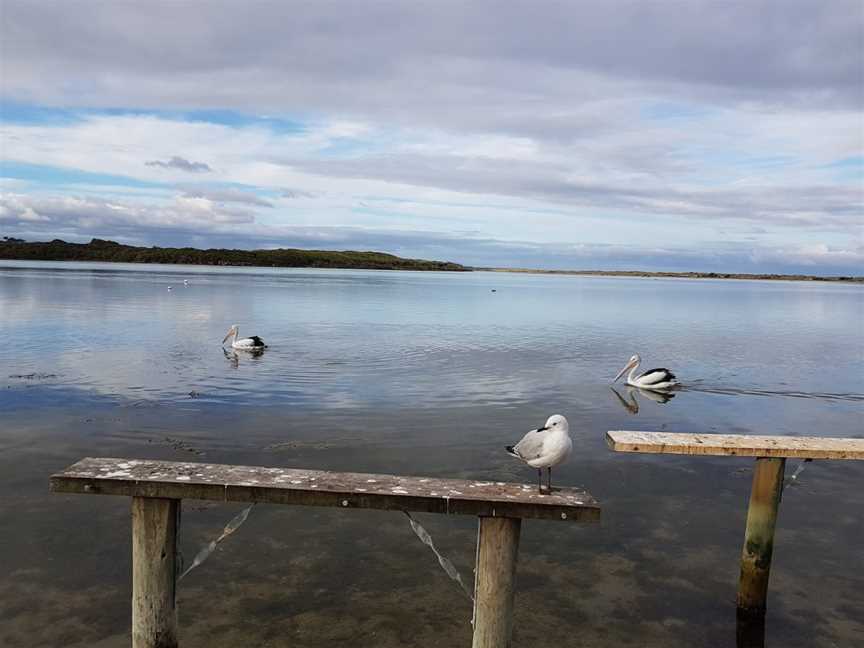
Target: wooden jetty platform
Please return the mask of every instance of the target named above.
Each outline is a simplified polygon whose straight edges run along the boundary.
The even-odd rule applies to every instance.
[[[583,489],[557,488],[551,494],[539,493],[536,486],[483,480],[462,480],[243,466],[111,458],[86,458],[49,478],[52,492],[126,496],[132,498],[132,648],[174,648],[178,645],[176,604],[177,542],[182,499],[189,499],[434,513],[448,515],[471,515],[479,517],[475,575],[473,648],[503,648],[510,645],[514,589],[521,520],[526,519],[555,520],[561,522],[599,522],[601,509],[596,500]]]
[[[630,431],[608,431],[607,443],[613,451],[624,452],[673,454],[686,455],[755,457],[755,463],[742,554],[737,603],[740,616],[764,615],[765,611],[777,515],[782,494],[786,458],[838,460],[864,460],[864,439],[841,438],[673,433]]]

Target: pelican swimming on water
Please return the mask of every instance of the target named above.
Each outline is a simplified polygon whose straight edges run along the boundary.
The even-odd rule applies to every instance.
[[[253,336],[246,338],[239,338],[239,329],[237,325],[232,325],[222,342],[223,346],[232,337],[231,348],[238,350],[258,351],[267,348],[263,340],[257,336]]]
[[[637,376],[636,371],[641,362],[641,358],[638,354],[634,354],[623,368],[614,379],[613,383],[620,379],[622,375],[629,370],[629,373],[626,380],[626,384],[645,390],[662,390],[669,389],[679,384],[675,375],[669,370],[665,368],[657,368],[651,369],[642,373]]]
[[[551,468],[564,462],[570,455],[572,446],[567,419],[561,415],[553,415],[548,418],[544,426],[529,432],[514,446],[506,446],[506,451],[511,455],[521,460],[530,466],[538,469],[538,489],[542,494],[542,469],[547,468],[547,492],[551,494]]]

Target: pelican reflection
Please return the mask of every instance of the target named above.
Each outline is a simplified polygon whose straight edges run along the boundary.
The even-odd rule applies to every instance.
[[[648,390],[630,386],[626,386],[625,397],[620,392],[610,385],[610,389],[616,397],[619,403],[632,414],[637,414],[639,411],[639,403],[636,395],[637,393],[641,396],[659,404],[664,404],[675,397],[675,393],[668,391]]]
[[[223,354],[234,369],[239,368],[241,355],[246,362],[250,357],[258,362],[264,353],[263,349],[249,350],[245,350],[239,353],[235,350],[230,348],[222,347]]]

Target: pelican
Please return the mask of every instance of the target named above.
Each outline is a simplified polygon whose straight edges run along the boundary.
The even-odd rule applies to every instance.
[[[257,336],[253,336],[246,338],[238,338],[239,333],[239,329],[237,325],[232,325],[228,331],[222,343],[224,345],[232,337],[231,348],[238,350],[259,351],[267,348],[265,344],[261,338]]]
[[[538,491],[543,494],[542,477],[542,469],[547,468],[547,493],[552,493],[551,478],[551,468],[564,462],[570,455],[572,446],[567,419],[561,415],[553,415],[548,418],[544,426],[528,432],[515,446],[506,446],[507,453],[521,460],[530,466],[538,469]]]
[[[662,390],[671,388],[679,384],[676,377],[672,372],[665,368],[657,368],[646,371],[637,376],[635,374],[636,370],[641,362],[641,358],[638,354],[634,354],[613,381],[613,383],[620,379],[623,374],[629,370],[626,383],[631,386],[646,390]]]

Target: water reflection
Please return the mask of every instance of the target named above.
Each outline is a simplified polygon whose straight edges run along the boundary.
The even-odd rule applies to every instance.
[[[642,397],[659,404],[665,404],[675,397],[675,393],[671,391],[645,390],[630,386],[625,387],[625,397],[614,387],[610,386],[609,388],[616,397],[619,404],[632,414],[637,414],[640,408],[636,395],[638,394]]]
[[[254,349],[238,351],[233,349],[222,347],[223,354],[233,368],[236,369],[240,368],[241,358],[249,362],[258,362],[265,353],[265,349]]]
[[[618,645],[728,647],[736,642],[731,616],[750,478],[748,461],[610,454],[603,437],[638,413],[640,428],[686,431],[860,436],[864,343],[860,335],[861,287],[747,282],[653,281],[481,273],[459,274],[184,268],[189,287],[169,267],[63,266],[50,270],[0,267],[0,335],[18,342],[0,370],[0,540],[0,645],[128,646],[128,501],[50,495],[44,477],[88,454],[474,479],[524,480],[529,476],[502,452],[505,443],[553,410],[568,415],[573,433],[574,456],[558,469],[563,484],[585,487],[604,503],[604,523],[590,528],[532,522],[523,529],[514,645]],[[457,591],[399,514],[266,507],[257,509],[240,532],[183,581],[184,630],[190,648],[272,644],[273,632],[294,636],[298,646],[429,646],[470,644],[470,606],[454,606]],[[864,633],[860,612],[864,582],[861,546],[861,462],[823,462],[784,505],[782,550],[774,563],[770,643],[788,648],[851,644]],[[605,377],[623,347],[632,345],[688,370],[686,393],[671,407],[659,407],[677,394],[618,388],[610,400]],[[421,516],[420,521],[463,575],[471,572],[476,544],[476,520]],[[189,556],[214,537],[233,511],[184,506],[184,549]],[[271,347],[264,356],[215,348],[239,312],[241,329],[261,332]],[[633,331],[625,315],[638,308],[644,325]]]

